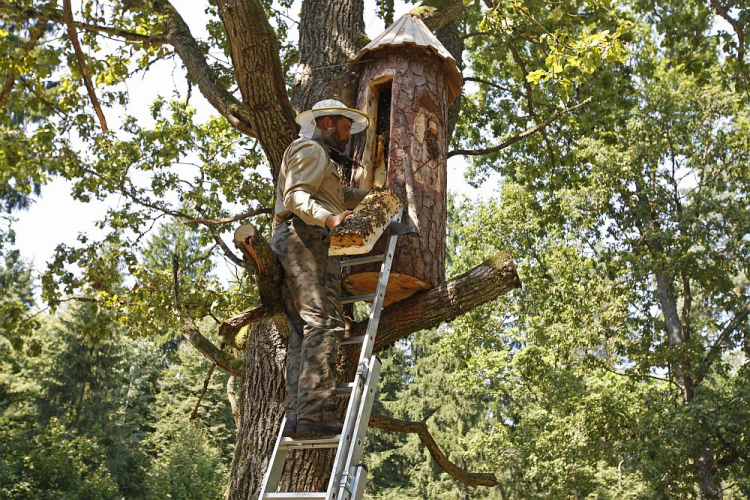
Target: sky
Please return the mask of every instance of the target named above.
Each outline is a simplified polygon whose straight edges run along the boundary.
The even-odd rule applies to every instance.
[[[45,185],[29,210],[13,213],[17,220],[13,225],[16,232],[16,245],[25,259],[31,261],[37,275],[46,268],[46,264],[53,256],[55,247],[59,244],[75,245],[79,233],[85,233],[93,239],[104,235],[103,231],[95,227],[95,222],[104,218],[107,208],[118,204],[121,200],[117,196],[112,196],[103,201],[84,203],[74,200],[70,194],[70,182],[58,178]],[[142,118],[144,126],[153,123],[147,108],[159,94],[169,98],[174,87],[184,92],[187,86],[180,63],[176,59],[157,63],[149,71],[131,79],[127,86],[131,100],[126,107],[104,109],[105,115],[111,129],[116,130],[120,126],[122,117],[126,114]],[[465,182],[464,175],[466,164],[462,157],[452,157],[448,163],[448,180],[449,191],[475,199],[488,197],[493,182],[486,182],[481,190],[474,189]],[[193,0],[174,0],[173,3],[189,25],[194,37],[206,39],[204,3]],[[365,15],[366,32],[372,39],[385,29],[383,21],[376,17],[375,0],[366,0]],[[203,121],[209,116],[216,113],[199,92],[194,90],[190,103],[198,110],[197,119]],[[299,19],[299,0],[289,9],[284,9],[290,18]],[[411,7],[396,1],[395,19],[406,13]],[[220,265],[216,272],[221,276],[230,277],[232,270]]]

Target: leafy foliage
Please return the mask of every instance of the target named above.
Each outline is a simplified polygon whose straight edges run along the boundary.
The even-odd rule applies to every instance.
[[[749,241],[750,118],[747,105],[750,8],[741,0],[515,1],[465,1],[461,22],[466,82],[452,147],[488,148],[530,129],[539,131],[507,148],[474,157],[468,173],[472,185],[499,178],[493,198],[483,202],[455,200],[450,215],[450,273],[456,276],[501,249],[511,249],[525,288],[437,330],[420,333],[389,353],[377,410],[396,418],[425,421],[450,460],[472,471],[494,471],[500,485],[494,489],[467,489],[436,468],[416,437],[375,433],[370,446],[371,494],[379,498],[604,498],[719,497],[722,489],[750,496],[748,461]],[[12,226],[0,231],[0,446],[0,495],[15,498],[149,498],[220,497],[233,444],[233,421],[223,394],[227,376],[214,373],[194,419],[189,420],[211,364],[181,344],[174,313],[176,288],[185,313],[215,340],[216,322],[258,304],[253,278],[219,282],[214,273],[222,261],[217,246],[231,229],[229,225],[193,225],[192,219],[220,219],[254,209],[253,221],[268,237],[272,192],[267,161],[256,144],[221,118],[199,119],[190,103],[194,80],[185,89],[169,88],[151,105],[150,116],[122,116],[114,131],[102,132],[82,87],[82,77],[56,2],[24,0],[0,5],[0,199],[3,213],[25,208],[51,178],[68,178],[78,201],[118,199],[99,224],[106,234],[100,241],[81,234],[76,245],[60,245],[42,278],[41,297],[53,310],[40,314],[29,266],[12,246]],[[165,41],[169,18],[163,3],[128,0],[105,2],[84,1],[76,11],[86,62],[106,113],[128,103],[127,80],[177,55]],[[228,38],[214,3],[206,7],[207,38],[196,41],[218,89],[235,93]],[[298,61],[286,2],[261,2],[280,43],[279,63],[287,71]],[[391,21],[395,3],[382,0],[379,15]]]

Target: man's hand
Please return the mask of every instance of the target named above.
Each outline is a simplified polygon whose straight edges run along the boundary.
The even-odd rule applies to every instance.
[[[347,210],[337,215],[330,215],[327,219],[325,224],[327,228],[332,229],[339,225],[345,218],[354,212],[351,210]]]

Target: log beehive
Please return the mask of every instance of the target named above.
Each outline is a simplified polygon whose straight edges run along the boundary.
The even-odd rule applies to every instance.
[[[419,227],[420,235],[399,238],[385,301],[392,302],[440,284],[445,280],[445,237],[447,195],[446,188],[447,164],[447,113],[449,104],[460,94],[462,78],[454,59],[418,17],[406,14],[362,49],[350,67],[360,73],[357,107],[369,115],[373,124],[367,131],[355,138],[353,157],[363,166],[352,170],[352,186],[370,188],[384,184],[399,191],[407,204],[402,222]],[[358,294],[372,292],[377,282],[379,267],[348,270],[344,278],[344,287],[349,293]],[[374,251],[382,251],[384,246],[381,240]]]

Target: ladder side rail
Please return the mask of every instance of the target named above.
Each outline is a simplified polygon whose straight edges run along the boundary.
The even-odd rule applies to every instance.
[[[372,354],[375,339],[386,292],[388,282],[398,236],[394,234],[390,236],[384,260],[381,266],[381,271],[375,293],[375,298],[372,304],[364,341],[361,349],[359,361],[361,363],[367,361]],[[400,223],[403,210],[402,207],[397,213],[393,220]]]
[[[278,485],[281,478],[288,453],[288,449],[280,449],[280,444],[283,438],[283,432],[286,421],[286,414],[282,421],[272,455],[269,464],[269,466],[263,478],[259,499],[265,498],[268,493],[277,491]]]
[[[357,425],[357,416],[354,412],[359,409],[364,390],[364,384],[369,377],[369,373],[372,369],[369,363],[381,310],[383,305],[385,293],[398,235],[392,235],[389,240],[381,268],[379,280],[375,293],[375,299],[372,304],[367,330],[361,349],[357,372],[356,384],[352,391],[347,409],[340,443],[334,460],[334,464],[327,491],[327,500],[337,500],[338,487],[342,476],[348,464],[344,459],[349,456],[349,451],[354,437],[353,433]],[[400,222],[403,210],[401,207],[393,220]]]
[[[365,438],[368,427],[376,390],[378,383],[382,364],[380,360],[377,356],[372,356],[370,365],[371,367],[358,412],[352,442],[349,448],[346,463],[347,469],[339,482],[339,494],[338,498],[341,500],[348,500],[357,489],[356,480],[356,469],[364,450]]]
[[[355,478],[354,487],[354,491],[352,494],[352,500],[362,500],[364,496],[365,488],[366,483],[368,475],[368,471],[364,465],[359,464],[356,468],[357,470]]]
[[[343,427],[333,464],[332,472],[327,489],[326,500],[334,500],[336,491],[333,486],[338,484],[345,465],[343,461],[348,455],[353,436],[353,431],[355,427],[356,411],[359,407],[364,391],[366,380],[366,375],[365,371],[369,372],[369,367],[365,364],[359,364],[347,408]]]

